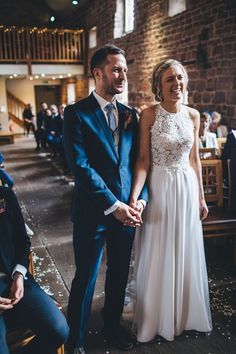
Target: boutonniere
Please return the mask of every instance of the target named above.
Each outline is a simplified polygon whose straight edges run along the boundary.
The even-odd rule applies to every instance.
[[[132,112],[128,111],[125,112],[124,128],[126,130],[132,122],[133,118],[132,116]]]
[[[6,212],[6,202],[4,198],[1,198],[0,201],[0,214],[2,214]]]

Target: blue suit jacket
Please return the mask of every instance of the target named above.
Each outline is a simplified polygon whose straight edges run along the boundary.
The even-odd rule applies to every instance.
[[[0,215],[0,262],[2,269],[6,274],[11,275],[14,268],[17,264],[22,264],[27,270],[28,268],[30,247],[30,241],[26,231],[24,221],[19,204],[13,190],[7,187],[0,186],[0,206],[1,210]]]
[[[114,219],[111,215],[106,217],[103,212],[110,207],[118,200],[128,204],[129,201],[137,152],[138,126],[136,114],[132,109],[118,102],[117,106],[119,114],[119,148],[117,152],[113,137],[104,115],[95,97],[91,94],[90,96],[73,105],[66,107],[64,117],[64,138],[65,150],[69,165],[75,177],[75,189],[72,206],[72,221],[84,224],[89,223],[92,229],[98,229],[105,226],[109,219]],[[140,197],[147,201],[147,188],[145,186]],[[128,119],[130,113],[133,119]]]

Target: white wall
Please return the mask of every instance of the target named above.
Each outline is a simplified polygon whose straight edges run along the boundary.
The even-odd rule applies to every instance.
[[[30,81],[32,80],[26,79],[9,79],[7,80],[6,81],[6,89],[15,96],[22,101],[27,104],[27,103],[31,103],[33,106],[35,112],[35,97],[34,86],[45,85],[61,85],[60,80],[47,80],[37,79]]]
[[[4,78],[0,78],[0,116],[1,130],[3,131],[7,131],[9,130],[8,117],[7,106],[6,91],[5,84],[5,80]]]

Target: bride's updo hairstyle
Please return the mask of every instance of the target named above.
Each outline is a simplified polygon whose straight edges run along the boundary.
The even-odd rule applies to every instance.
[[[152,75],[152,92],[155,96],[156,101],[160,101],[159,102],[163,100],[161,88],[161,81],[163,72],[170,67],[175,66],[177,66],[181,68],[183,75],[184,78],[186,82],[186,86],[188,83],[188,75],[185,69],[182,64],[178,61],[173,59],[166,59],[155,66]]]

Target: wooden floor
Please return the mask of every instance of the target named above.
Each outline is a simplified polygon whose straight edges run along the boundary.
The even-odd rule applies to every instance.
[[[34,248],[37,279],[41,286],[48,292],[53,295],[62,303],[65,314],[70,285],[74,271],[74,264],[72,244],[72,227],[69,218],[70,201],[73,187],[71,181],[63,177],[58,164],[50,159],[45,153],[38,153],[34,151],[35,145],[33,137],[15,139],[15,144],[1,146],[0,151],[4,153],[6,170],[12,175],[15,181],[15,187],[27,224],[33,229],[34,234],[31,240]],[[154,353],[173,354],[236,354],[236,270],[233,265],[232,248],[233,240],[218,240],[217,243],[212,239],[206,241],[206,252],[209,278],[214,329],[211,335],[199,334],[193,331],[184,333],[173,342],[167,342],[157,338],[154,342],[147,345],[137,345],[130,353],[150,354]],[[103,287],[105,266],[103,261],[95,293],[87,345],[87,354],[99,354],[106,353],[118,354],[122,352],[109,347],[103,342],[100,329],[102,325],[100,314],[104,296]],[[130,326],[131,322],[125,320],[125,325]]]

